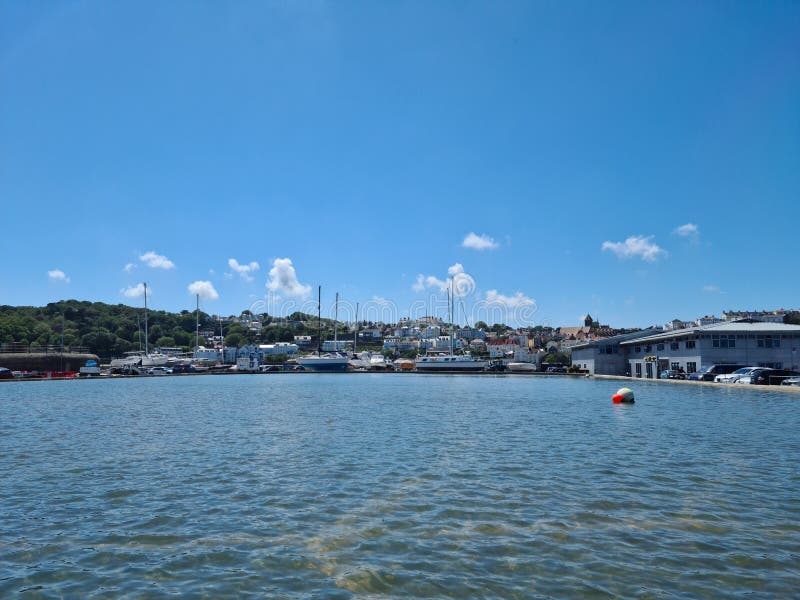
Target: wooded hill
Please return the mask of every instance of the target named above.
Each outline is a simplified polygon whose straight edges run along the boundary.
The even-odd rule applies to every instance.
[[[0,306],[0,344],[15,343],[26,346],[61,346],[63,329],[63,346],[68,347],[83,347],[103,358],[122,355],[125,351],[138,350],[144,345],[144,313],[142,308],[76,300],[68,300],[48,304],[43,307],[15,306]],[[276,319],[266,314],[258,316],[264,326],[260,332],[254,332],[236,322],[230,322],[233,317],[223,318],[223,330],[226,345],[235,346],[252,343],[292,342],[294,335],[311,335],[317,343],[317,317],[301,313],[295,313],[284,319]],[[181,347],[189,350],[195,346],[195,311],[170,312],[155,310],[148,310],[148,340],[151,347]],[[200,332],[213,331],[219,336],[220,325],[217,318],[200,311]],[[327,336],[333,325],[331,320],[323,319],[323,337]],[[207,342],[201,335],[200,344],[204,346]],[[344,326],[340,324],[340,333],[345,334]]]

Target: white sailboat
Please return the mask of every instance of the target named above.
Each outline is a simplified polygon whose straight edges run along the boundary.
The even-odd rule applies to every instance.
[[[297,361],[303,368],[311,371],[324,372],[341,372],[346,371],[348,367],[349,359],[346,354],[336,352],[323,354],[322,349],[321,305],[321,285],[318,288],[318,348],[316,353],[298,358]],[[338,311],[338,294],[337,296],[337,313]]]
[[[484,371],[488,365],[488,361],[472,357],[470,353],[466,352],[461,355],[454,354],[454,343],[455,327],[451,325],[450,342],[450,350],[449,354],[419,356],[416,360],[415,364],[417,372],[473,372]],[[448,291],[448,310],[451,323],[455,321],[453,317],[454,312],[453,307],[454,299],[451,281],[451,290]]]
[[[147,299],[147,284],[143,282],[144,294],[144,305],[145,327],[145,351],[141,358],[141,366],[144,368],[149,368],[157,366],[165,366],[169,359],[168,355],[158,352],[149,353]]]

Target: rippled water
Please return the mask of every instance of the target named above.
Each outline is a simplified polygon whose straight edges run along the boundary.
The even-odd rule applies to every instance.
[[[460,376],[286,374],[265,376],[215,376],[2,384],[0,392],[0,597],[290,597],[635,597],[797,597],[800,588],[800,395],[637,382],[637,404],[617,407],[609,401],[620,382],[561,378]]]

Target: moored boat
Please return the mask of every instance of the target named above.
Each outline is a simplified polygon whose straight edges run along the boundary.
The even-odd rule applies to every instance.
[[[507,370],[510,372],[521,373],[530,372],[534,372],[537,370],[536,365],[532,363],[520,362],[512,362],[507,365]]]
[[[322,338],[321,315],[321,285],[318,289],[318,348],[317,353],[297,358],[298,364],[307,370],[318,372],[343,372],[347,370],[350,360],[346,354],[334,353],[323,353],[321,343]]]

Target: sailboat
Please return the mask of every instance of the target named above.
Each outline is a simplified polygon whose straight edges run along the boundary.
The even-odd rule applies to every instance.
[[[144,292],[144,305],[145,327],[145,351],[141,358],[141,367],[145,368],[149,368],[157,366],[165,366],[170,358],[166,355],[159,352],[149,352],[148,335],[148,324],[147,301],[147,284],[143,282]]]
[[[427,355],[417,357],[415,364],[417,372],[476,372],[485,370],[488,365],[488,361],[472,357],[467,351],[461,355],[455,355],[454,349],[455,325],[451,325],[450,340],[450,350],[449,354],[437,355]],[[448,291],[448,309],[450,322],[454,323],[453,313],[454,297],[451,281],[451,290]]]
[[[318,288],[318,344],[317,353],[298,358],[297,362],[304,368],[311,371],[324,372],[341,372],[346,371],[348,367],[349,359],[346,354],[337,353],[322,353],[322,337],[321,314],[321,285]]]

